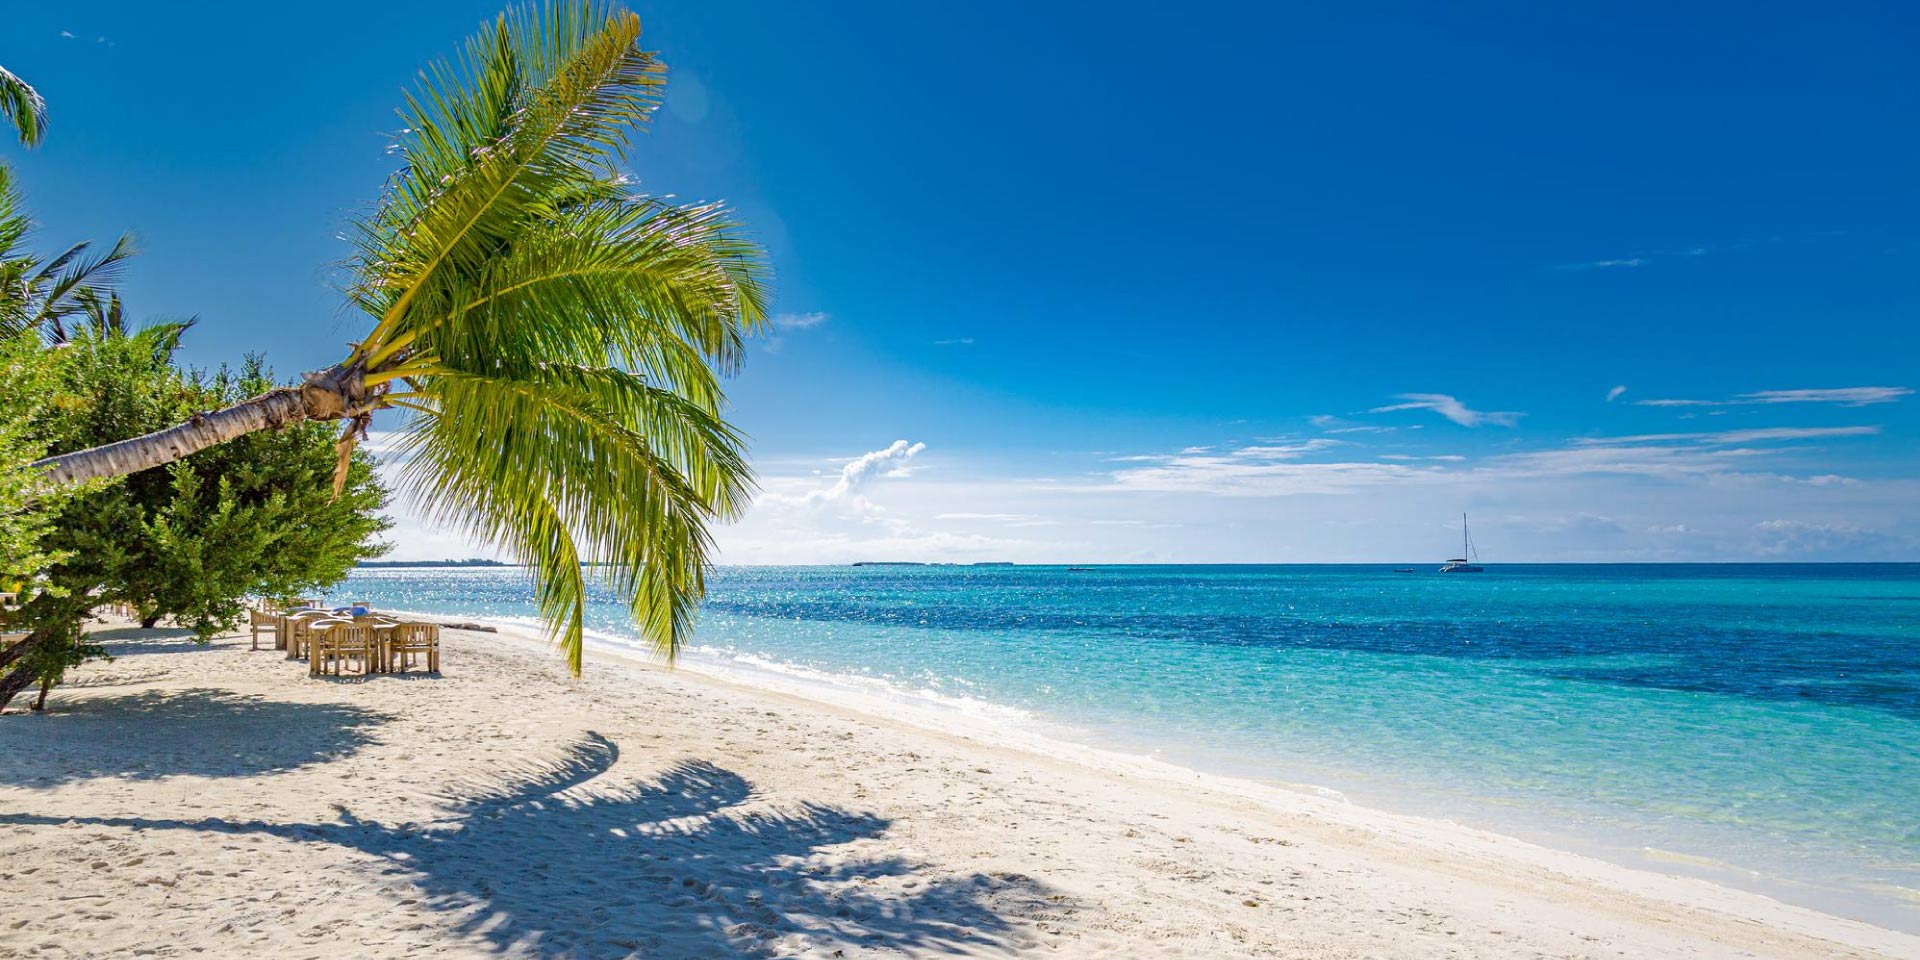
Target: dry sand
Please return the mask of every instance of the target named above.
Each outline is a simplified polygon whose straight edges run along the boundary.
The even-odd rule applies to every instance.
[[[0,956],[547,957],[1689,957],[1920,957],[1920,940],[1696,881],[1637,872],[1451,825],[1365,811],[1322,797],[1228,781],[1087,750],[907,723],[680,671],[672,673],[601,655],[575,683],[550,651],[515,636],[449,632],[444,677],[317,681],[276,652],[248,652],[245,637],[198,648],[176,630],[105,630],[118,660],[80,669],[41,715],[0,716]]]

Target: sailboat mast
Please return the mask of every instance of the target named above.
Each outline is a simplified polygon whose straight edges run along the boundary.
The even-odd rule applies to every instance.
[[[1464,511],[1462,515],[1463,537],[1462,559],[1471,560],[1469,537],[1467,522],[1467,515]]]

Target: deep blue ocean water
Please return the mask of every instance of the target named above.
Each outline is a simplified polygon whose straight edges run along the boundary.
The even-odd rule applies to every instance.
[[[1622,862],[1706,877],[1907,930],[1920,929],[1920,565],[1492,565],[1484,575],[1440,575],[1427,563],[1406,574],[1387,566],[1107,566],[1076,573],[1061,567],[859,567],[724,568],[715,572],[691,657],[813,677],[829,695],[836,681],[960,707],[999,708],[1042,732],[1230,775],[1329,788],[1370,806],[1451,819]],[[358,570],[337,594],[365,595],[385,607],[530,623],[534,610],[522,572],[512,569],[387,568]],[[604,642],[633,637],[618,604],[602,596],[589,613]]]

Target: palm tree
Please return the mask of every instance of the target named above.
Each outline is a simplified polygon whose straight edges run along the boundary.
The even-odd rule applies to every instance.
[[[29,147],[36,146],[43,138],[46,125],[45,101],[33,88],[4,67],[0,67],[0,112],[15,125],[20,141]]]
[[[105,317],[110,310],[117,313],[118,298],[107,289],[134,251],[131,238],[123,235],[105,254],[87,256],[91,245],[84,241],[45,261],[23,249],[33,225],[24,210],[9,169],[0,164],[0,338],[37,330],[56,343],[68,339],[67,320],[75,316]]]
[[[256,430],[312,419],[345,421],[340,447],[342,464],[377,412],[395,415],[400,486],[436,521],[504,547],[531,569],[539,608],[576,674],[581,668],[587,569],[624,598],[645,635],[671,656],[684,638],[703,588],[712,521],[738,516],[752,489],[741,436],[724,420],[720,377],[738,368],[747,336],[765,327],[764,259],[720,205],[683,206],[631,192],[615,169],[633,129],[651,115],[664,83],[664,65],[637,46],[640,24],[632,13],[586,3],[560,2],[506,12],[469,42],[462,57],[427,70],[401,112],[404,165],[356,231],[350,300],[372,320],[371,329],[339,363],[288,386],[153,434],[39,461],[52,482],[66,483],[145,470]]]

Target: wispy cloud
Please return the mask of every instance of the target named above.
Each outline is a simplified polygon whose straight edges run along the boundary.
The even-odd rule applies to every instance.
[[[1612,403],[1627,392],[1628,388],[1624,385],[1619,385],[1610,389],[1606,395],[1606,401]]]
[[[1630,257],[1626,258],[1605,259],[1578,263],[1557,265],[1555,269],[1568,270],[1582,270],[1624,268],[1636,268],[1642,266],[1649,261],[1643,257]]]
[[[1742,402],[1757,403],[1835,403],[1845,406],[1862,406],[1896,401],[1915,392],[1911,388],[1875,386],[1823,389],[1773,390],[1744,394],[1739,398]]]
[[[1662,259],[1673,258],[1694,258],[1704,256],[1712,251],[1706,245],[1694,245],[1685,247],[1657,249],[1651,252],[1636,252],[1628,256],[1556,265],[1553,269],[1564,270],[1628,269],[1641,267]]]
[[[1407,393],[1395,397],[1405,402],[1374,408],[1369,412],[1384,413],[1411,410],[1430,410],[1459,425],[1470,427],[1491,424],[1510,427],[1516,425],[1523,413],[1502,411],[1490,412],[1473,410],[1453,396],[1441,394]]]
[[[1229,460],[1204,463],[1184,463],[1119,471],[1112,476],[1112,489],[1123,491],[1185,492],[1234,497],[1274,497],[1308,494],[1347,494],[1362,488],[1409,480],[1418,475],[1418,468],[1394,464],[1365,462],[1315,463]]]
[[[1143,455],[1124,459],[1153,465],[1124,468],[1110,475],[1111,486],[1096,488],[1122,491],[1183,492],[1242,497],[1266,497],[1305,494],[1340,494],[1364,487],[1410,478],[1427,469],[1386,462],[1352,462],[1330,463],[1302,462],[1306,456],[1343,445],[1342,441],[1314,438],[1294,442],[1251,445],[1216,454]]]
[[[1746,393],[1727,400],[1660,398],[1635,401],[1636,405],[1654,407],[1712,407],[1765,404],[1806,403],[1826,403],[1849,407],[1857,407],[1898,401],[1914,393],[1910,387],[1864,386],[1863,387],[1769,390]]]
[[[957,337],[955,338],[938,339],[932,342],[934,346],[949,346],[972,345],[976,342],[974,337]]]
[[[771,326],[777,331],[786,332],[811,329],[827,322],[831,318],[829,313],[822,312],[808,312],[804,313],[777,313],[771,320]]]
[[[1881,426],[1845,426],[1841,427],[1784,427],[1705,432],[1664,433],[1611,437],[1580,438],[1574,442],[1582,446],[1602,446],[1676,442],[1706,445],[1732,445],[1758,442],[1866,436],[1881,433]]]
[[[1360,433],[1381,433],[1392,432],[1398,428],[1390,426],[1360,424],[1331,415],[1316,415],[1309,418],[1309,423],[1323,432],[1330,435]]]
[[[786,334],[814,329],[828,322],[831,318],[830,314],[816,311],[801,313],[780,313],[773,316],[769,322],[774,335],[767,338],[763,343],[763,348],[770,353],[779,354],[784,346]]]
[[[1293,442],[1273,440],[1263,440],[1260,444],[1241,447],[1232,451],[1231,456],[1244,459],[1291,459],[1342,445],[1343,441],[1321,438],[1313,438]]]

